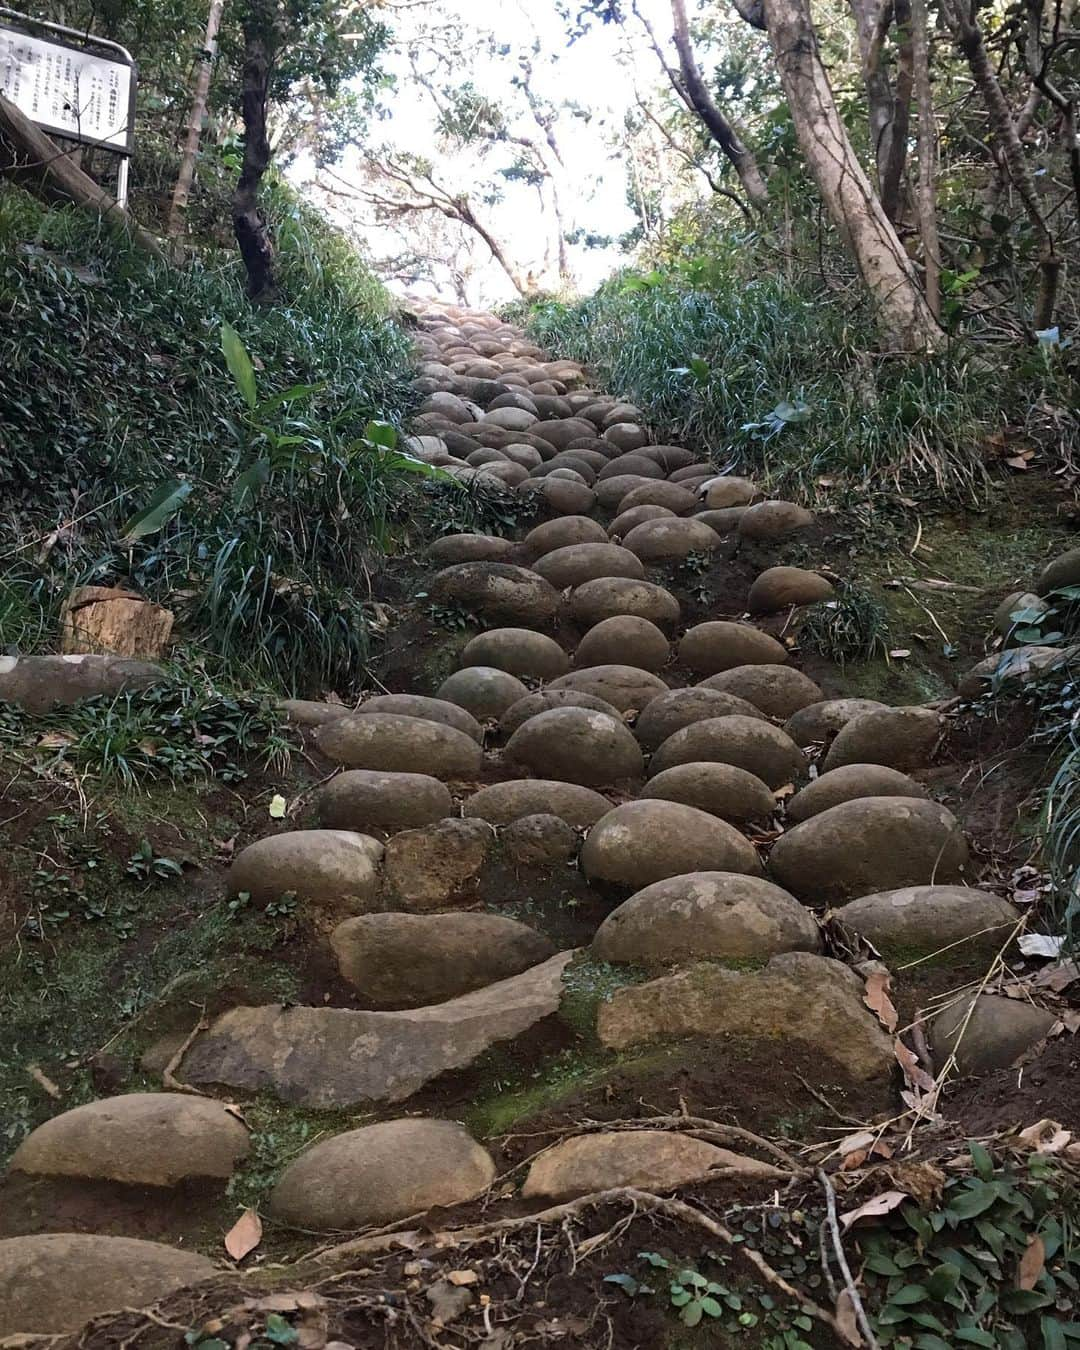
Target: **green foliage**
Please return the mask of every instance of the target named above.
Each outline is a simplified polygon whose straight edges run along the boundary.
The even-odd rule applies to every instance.
[[[867,662],[886,654],[888,641],[888,621],[885,607],[867,591],[857,585],[847,584],[837,598],[808,607],[798,630],[800,643],[806,649],[813,650],[842,667],[849,662]]]

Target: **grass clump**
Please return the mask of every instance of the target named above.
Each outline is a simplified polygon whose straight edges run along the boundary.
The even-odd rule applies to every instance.
[[[847,585],[837,598],[809,607],[799,629],[800,644],[842,667],[851,662],[868,662],[888,654],[888,617],[885,607],[866,590],[855,585]]]

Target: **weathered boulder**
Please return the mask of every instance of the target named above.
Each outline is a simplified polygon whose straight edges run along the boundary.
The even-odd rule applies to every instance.
[[[647,444],[648,436],[644,429],[635,423],[626,422],[606,425],[602,435],[621,451],[626,452],[632,451]]]
[[[541,627],[552,621],[558,606],[558,594],[544,579],[531,570],[504,563],[484,562],[467,562],[448,567],[437,573],[430,583],[429,593],[432,600],[444,604],[457,604],[493,622]]]
[[[228,875],[229,894],[248,893],[255,905],[264,905],[290,893],[322,924],[372,909],[377,902],[380,866],[384,845],[370,836],[343,830],[315,829],[290,831],[264,837],[245,847],[234,859]]]
[[[480,744],[483,739],[483,729],[477,720],[466,710],[447,700],[412,694],[387,694],[370,697],[353,710],[344,709],[354,715],[367,715],[377,713],[388,713],[435,722],[454,728]]]
[[[602,525],[588,516],[568,515],[539,524],[527,533],[523,541],[523,548],[529,557],[538,559],[556,550],[584,543],[607,543],[607,533]]]
[[[647,476],[624,472],[597,482],[595,493],[596,501],[601,508],[620,514],[623,509],[621,502],[633,489],[650,485],[654,480]]]
[[[400,1102],[443,1073],[466,1067],[494,1044],[513,1039],[558,1010],[563,991],[562,974],[573,953],[565,952],[521,974],[450,1001],[423,1008],[393,1012],[368,1012],[337,1008],[272,1005],[234,1008],[216,1019],[188,1050],[177,1073],[185,1082],[272,1092],[280,1099],[314,1107],[340,1107],[373,1101]]]
[[[652,700],[640,714],[635,724],[635,733],[644,750],[652,752],[677,731],[696,722],[723,716],[738,715],[765,720],[765,715],[756,707],[744,699],[703,685],[671,690]]]
[[[547,420],[533,427],[533,433],[558,449],[563,449],[574,439],[584,437],[595,437],[596,431],[595,426],[592,422],[580,417]]]
[[[367,1003],[376,1008],[412,1008],[451,999],[519,973],[554,956],[555,948],[545,936],[508,917],[482,913],[415,914],[379,913],[348,919],[334,929],[329,939],[341,974],[360,994]]]
[[[835,903],[876,892],[914,885],[951,883],[960,879],[968,860],[968,846],[955,818],[947,809],[932,801],[892,797],[871,797],[848,801],[828,809],[789,830],[775,842],[769,860],[769,871],[776,881],[809,903]]]
[[[513,543],[507,539],[475,533],[463,533],[444,536],[433,543],[427,552],[432,561],[442,566],[470,562],[499,561],[507,557],[513,550]]]
[[[102,695],[113,696],[125,691],[145,689],[168,678],[163,669],[148,662],[119,656],[97,654],[0,656],[0,703],[15,703],[32,713],[43,713],[56,706],[72,704]]]
[[[616,517],[608,528],[609,537],[620,540],[639,524],[656,519],[675,519],[674,513],[669,508],[653,505],[641,505],[630,509]]]
[[[601,621],[586,632],[574,654],[575,667],[582,668],[611,664],[615,662],[649,671],[658,671],[669,661],[670,650],[667,638],[658,626],[646,619],[630,615],[619,615]]]
[[[167,1187],[192,1178],[227,1179],[248,1150],[248,1131],[219,1101],[179,1093],[151,1092],[127,1094],[100,1100],[65,1111],[35,1128],[17,1149],[10,1162],[13,1170],[34,1174],[108,1180],[122,1183]]]
[[[284,713],[290,723],[296,726],[312,728],[350,713],[353,709],[349,705],[315,700],[285,699],[278,704],[280,711]]]
[[[767,541],[781,538],[814,524],[813,514],[796,503],[780,500],[768,500],[750,506],[740,519],[738,532],[742,538],[754,541]]]
[[[717,509],[705,509],[696,511],[693,518],[707,525],[722,539],[737,533],[739,523],[743,515],[748,508],[742,506]]]
[[[856,763],[879,764],[903,771],[909,771],[924,768],[929,764],[940,735],[941,721],[939,714],[930,709],[919,707],[899,707],[874,710],[857,715],[840,729],[825,756],[823,767],[826,772],[842,765]]]
[[[581,868],[590,880],[609,883],[634,890],[665,878],[701,871],[733,872],[755,875],[762,871],[754,846],[733,827],[713,816],[685,805],[659,799],[631,801],[608,812],[591,828],[581,853]]]
[[[495,1178],[496,1168],[490,1155],[456,1122],[411,1117],[373,1124],[317,1142],[287,1166],[270,1196],[270,1211],[277,1219],[309,1230],[348,1230],[389,1223],[432,1208],[463,1203],[483,1193]]]
[[[677,516],[687,516],[697,507],[697,499],[694,493],[684,485],[667,481],[653,481],[647,480],[633,485],[618,500],[618,510],[620,514],[641,505],[657,505],[667,507]],[[619,478],[612,478],[610,482],[617,482]]]
[[[623,714],[644,708],[653,698],[667,692],[668,687],[657,675],[623,664],[610,664],[572,671],[552,682],[553,689],[571,689],[589,693],[609,703]]]
[[[452,727],[416,717],[381,712],[349,715],[322,725],[315,733],[316,744],[325,756],[346,767],[391,772],[424,772],[443,779],[469,779],[478,776],[483,758],[482,749],[472,737]]]
[[[334,830],[389,833],[425,825],[449,816],[453,808],[453,799],[445,784],[425,774],[386,773],[370,770],[347,770],[335,776],[316,790],[314,801],[316,816],[323,827]]]
[[[701,686],[734,695],[750,703],[768,716],[779,719],[786,719],[802,708],[821,700],[823,696],[820,687],[804,674],[791,666],[754,664],[734,667],[701,681]]]
[[[496,628],[476,636],[465,647],[462,658],[463,665],[489,667],[504,670],[514,675],[546,680],[564,673],[569,669],[569,658],[554,639],[526,628]]]
[[[1003,600],[994,611],[993,622],[995,630],[1006,638],[1010,638],[1016,629],[1026,627],[1046,614],[1050,608],[1046,601],[1031,592],[1016,591],[1012,593]],[[1017,614],[1031,614],[1031,619],[1019,620],[1013,618]]]
[[[520,407],[503,407],[490,410],[484,414],[483,422],[512,431],[525,431],[531,428],[538,420],[536,414]]]
[[[585,828],[592,825],[611,809],[611,801],[592,789],[561,781],[528,779],[504,781],[481,789],[464,802],[463,809],[468,816],[486,820],[495,825],[506,825],[523,817],[541,814],[556,816],[575,828]]]
[[[526,1198],[569,1198],[614,1188],[629,1186],[651,1192],[665,1192],[708,1175],[711,1170],[721,1168],[768,1175],[771,1169],[747,1157],[683,1134],[658,1130],[632,1130],[617,1132],[607,1132],[571,1137],[542,1152],[531,1164],[521,1194]]]
[[[743,477],[731,476],[711,477],[702,487],[699,494],[700,499],[706,509],[724,509],[747,506],[762,494],[752,480]]]
[[[785,1043],[792,1040],[808,1050],[826,1078],[831,1064],[850,1080],[890,1082],[896,1064],[891,1040],[873,1014],[863,1005],[864,982],[841,962],[809,953],[791,952],[773,957],[761,971],[740,972],[713,965],[697,965],[643,984],[617,990],[611,999],[598,1008],[598,1033],[602,1043],[616,1050],[671,1037],[702,1036]]]
[[[835,593],[832,583],[819,574],[802,568],[786,566],[774,566],[761,573],[751,586],[748,597],[747,608],[751,614],[767,614],[792,606],[801,606],[817,603],[832,598]]]
[[[588,628],[608,618],[623,615],[640,617],[668,630],[678,624],[680,616],[679,602],[671,593],[654,583],[626,578],[599,578],[574,588],[569,600],[569,607],[573,620],[581,627]]]
[[[586,513],[592,509],[597,499],[597,493],[586,484],[559,477],[551,476],[540,478],[529,478],[519,485],[517,491],[523,494],[534,494],[544,499],[549,509],[561,515],[574,516]]]
[[[1035,589],[1039,596],[1045,596],[1060,588],[1080,584],[1080,547],[1066,552],[1051,560],[1043,569],[1039,576]]]
[[[988,656],[974,666],[960,681],[958,692],[963,698],[976,699],[988,691],[1006,686],[1024,685],[1038,680],[1052,669],[1071,662],[1078,650],[1075,646],[1064,648],[1034,644],[1025,644]]]
[[[915,959],[952,947],[947,954],[952,960],[994,953],[1002,947],[1005,938],[1018,921],[1018,913],[1006,900],[989,892],[965,887],[929,885],[902,888],[866,895],[845,904],[836,911],[836,917],[871,942],[884,959]]]
[[[720,536],[706,524],[695,517],[673,517],[646,521],[634,527],[623,539],[624,547],[646,562],[664,562],[684,559],[692,553],[705,553],[720,547]],[[677,485],[667,484],[671,488]]]
[[[108,1312],[147,1306],[182,1288],[213,1276],[216,1268],[208,1258],[154,1242],[95,1234],[49,1233],[0,1240],[0,1338],[77,1332],[90,1318]]]
[[[474,818],[450,818],[430,825],[396,834],[387,843],[384,860],[384,872],[387,889],[394,900],[409,910],[424,911],[471,901],[481,869],[495,839],[489,822]]]
[[[577,830],[557,815],[538,813],[518,818],[500,830],[500,840],[507,857],[522,866],[553,866],[568,862],[577,855],[580,842]]]
[[[762,718],[752,718],[734,714],[701,720],[681,728],[660,745],[649,765],[650,778],[676,765],[705,762],[732,764],[755,775],[773,790],[787,785],[806,772],[807,767],[804,754],[785,733]]]
[[[438,687],[437,696],[467,710],[474,718],[485,721],[498,719],[513,704],[528,695],[528,689],[517,677],[503,670],[485,666],[469,666],[454,672]]]
[[[692,960],[717,960],[722,962],[765,961],[776,954],[789,951],[820,951],[821,935],[812,914],[793,896],[760,877],[716,871],[702,871],[670,877],[641,889],[606,917],[594,937],[592,952],[600,960],[648,967],[677,964]]]
[[[692,762],[678,765],[655,774],[638,795],[638,799],[662,799],[690,806],[734,823],[767,819],[777,809],[774,794],[764,782],[753,774],[731,764],[712,762]]]
[[[678,656],[681,663],[699,674],[709,676],[745,665],[768,664],[784,664],[789,657],[786,648],[773,637],[748,624],[725,621],[707,621],[689,629],[679,643]]]
[[[644,767],[640,746],[620,717],[579,707],[552,708],[527,720],[511,736],[505,748],[506,760],[542,777],[594,787],[643,776]]]
[[[603,577],[626,577],[634,579],[644,579],[644,571],[640,560],[621,546],[606,542],[580,544],[552,550],[534,563],[534,569],[554,587],[560,590]]]
[[[801,709],[792,715],[785,724],[784,729],[801,748],[814,743],[828,742],[848,721],[863,712],[881,709],[888,706],[874,700],[858,698],[839,698],[824,700]]]
[[[609,460],[597,475],[599,482],[621,475],[632,474],[645,479],[656,480],[664,479],[665,475],[663,467],[653,459],[638,454],[626,453]],[[651,506],[651,510],[660,509]]]
[[[868,797],[904,797],[914,799],[929,797],[926,790],[909,776],[886,766],[873,764],[849,764],[826,772],[795,794],[787,803],[786,815],[789,822],[796,825],[823,811],[847,801]]]
[[[980,1074],[1009,1067],[1034,1048],[1048,1035],[1055,1022],[1053,1014],[1024,1001],[991,994],[983,994],[971,999],[962,999],[938,1014],[931,1022],[929,1039],[937,1070],[941,1071],[949,1057],[954,1054],[957,1072],[963,1076]]]

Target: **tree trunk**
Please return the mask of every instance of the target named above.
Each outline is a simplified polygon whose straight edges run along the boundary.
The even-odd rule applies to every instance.
[[[684,0],[670,0],[674,27],[674,43],[679,60],[679,92],[687,106],[698,116],[733,167],[751,204],[758,209],[764,209],[768,200],[768,189],[753,152],[744,144],[710,94],[693,52]]]
[[[265,216],[258,203],[258,189],[272,157],[267,132],[267,101],[272,58],[266,23],[260,22],[261,17],[250,11],[245,16],[244,29],[245,53],[242,74],[242,114],[245,131],[244,151],[241,172],[233,197],[232,210],[234,230],[241,256],[247,272],[249,294],[254,303],[268,303],[275,299],[277,292],[273,272],[273,249]]]
[[[183,231],[186,208],[188,204],[206,109],[216,47],[216,41],[225,0],[211,0],[204,41],[204,46],[197,70],[185,143],[171,205],[166,232],[169,239],[176,239]]]
[[[496,239],[475,215],[466,197],[453,198],[453,205],[457,218],[479,235],[520,295],[527,298],[535,293],[535,286],[528,277],[523,277],[510,261],[505,251]]]
[[[763,0],[767,29],[801,148],[833,220],[845,238],[877,310],[878,320],[887,345],[904,351],[927,352],[942,346],[945,336],[926,304],[914,267],[903,248],[856,155],[842,123],[820,55],[807,0]]]
[[[851,0],[859,47],[863,80],[867,95],[869,132],[875,156],[879,194],[886,214],[895,224],[901,212],[901,191],[906,160],[912,86],[909,0]],[[898,41],[898,61],[895,91],[883,60],[884,42],[891,23],[895,25]]]
[[[928,29],[926,0],[911,0],[911,20],[914,75],[918,121],[918,216],[924,256],[924,286],[927,303],[935,318],[940,319],[940,255],[936,206],[936,128],[934,120],[930,75]]]

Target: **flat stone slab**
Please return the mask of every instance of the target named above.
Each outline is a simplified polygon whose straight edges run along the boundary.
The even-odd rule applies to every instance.
[[[369,1012],[344,1009],[273,1005],[235,1008],[219,1017],[189,1050],[177,1074],[192,1084],[216,1084],[253,1091],[269,1090],[282,1099],[313,1107],[347,1106],[366,1101],[401,1102],[442,1073],[467,1066],[493,1044],[512,1039],[559,1009],[563,971],[575,953],[563,952],[519,975],[455,999],[419,1009],[396,1012]]]
[[[142,660],[112,655],[84,654],[58,655],[0,656],[0,703],[9,702],[18,704],[31,713],[44,712],[55,706],[71,704],[101,695],[115,695],[126,690],[141,690],[166,679],[166,673],[161,667]]]

